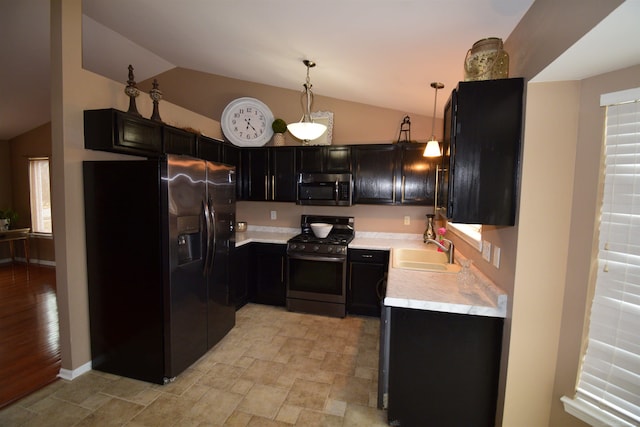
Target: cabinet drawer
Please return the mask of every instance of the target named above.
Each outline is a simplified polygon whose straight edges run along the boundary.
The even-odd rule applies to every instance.
[[[349,257],[352,262],[382,263],[387,263],[389,259],[389,251],[375,250],[353,249],[349,249]]]

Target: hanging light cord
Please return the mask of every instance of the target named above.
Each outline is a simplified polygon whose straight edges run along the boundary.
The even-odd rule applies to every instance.
[[[435,140],[435,136],[434,132],[435,128],[435,117],[437,102],[437,97],[438,89],[436,86],[435,91],[434,104],[432,122],[432,133],[431,137],[434,141]]]
[[[435,90],[434,103],[432,122],[432,131],[431,140],[435,140],[435,123],[436,117],[435,119],[437,104],[437,97],[438,89],[440,89],[444,87],[445,86],[441,83],[437,82],[432,82],[431,85]]]
[[[311,90],[312,85],[310,81],[310,67],[316,66],[313,61],[305,60],[304,63],[307,68],[306,81],[304,85],[304,98],[306,98],[306,104],[301,98],[301,105],[303,109],[303,121],[312,121],[310,111],[313,99],[313,94]]]

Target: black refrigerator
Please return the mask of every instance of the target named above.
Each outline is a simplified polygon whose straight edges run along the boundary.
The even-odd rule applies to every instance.
[[[159,159],[122,161],[83,161],[89,309],[92,361],[93,369],[163,385],[173,379],[196,361],[227,334],[235,324],[235,309],[229,282],[229,255],[234,245],[235,207],[235,169],[231,166],[209,162],[189,157],[169,155]]]

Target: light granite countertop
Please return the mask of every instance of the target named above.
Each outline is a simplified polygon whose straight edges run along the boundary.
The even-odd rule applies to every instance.
[[[475,280],[471,287],[463,289],[457,284],[457,273],[419,271],[393,267],[393,249],[408,248],[437,250],[434,245],[424,245],[421,234],[360,232],[356,232],[356,236],[349,245],[350,249],[390,250],[390,258],[386,294],[383,305],[395,307],[504,318],[506,314],[507,295],[474,266],[471,267]],[[254,242],[284,244],[292,237],[299,233],[299,229],[274,227],[250,226],[246,232],[236,233],[236,246]],[[466,258],[456,250],[454,258],[458,260]]]
[[[300,229],[298,228],[272,227],[262,226],[248,226],[246,232],[236,232],[236,240],[235,245],[236,247],[253,242],[280,244],[286,244],[289,239],[300,233]]]

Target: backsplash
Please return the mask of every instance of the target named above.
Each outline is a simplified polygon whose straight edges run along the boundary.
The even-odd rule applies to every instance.
[[[426,228],[427,222],[426,214],[431,212],[433,208],[426,206],[391,206],[369,205],[356,205],[348,207],[310,206],[301,206],[293,203],[271,202],[253,202],[239,201],[237,205],[237,221],[246,221],[249,225],[275,227],[300,228],[300,214],[310,214],[344,216],[353,216],[355,220],[355,231],[361,232],[396,233],[422,234]],[[404,217],[409,216],[410,224],[404,225]],[[276,219],[271,219],[273,211]]]

